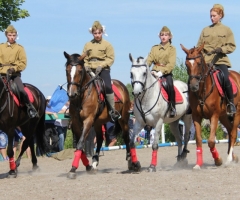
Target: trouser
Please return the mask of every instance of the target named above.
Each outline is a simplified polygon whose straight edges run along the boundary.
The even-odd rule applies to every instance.
[[[66,137],[67,131],[67,127],[57,126],[56,125],[56,129],[58,133],[59,141],[58,143],[59,151],[62,151],[64,148],[64,144]]]
[[[164,76],[162,77],[166,78],[167,84],[167,92],[169,97],[169,101],[175,109],[175,92],[173,82],[172,73],[169,74],[162,75]]]
[[[105,84],[105,88],[106,94],[110,94],[113,93],[111,82],[110,70],[106,69],[103,69],[100,74],[99,76],[102,78]]]
[[[229,79],[229,75],[228,66],[226,65],[220,64],[222,65],[216,65],[216,69],[219,69],[222,73],[224,77],[223,86],[222,86],[225,91],[227,96],[229,100],[232,100],[233,98],[233,93],[230,80]]]
[[[19,76],[15,76],[14,78],[13,76],[13,80],[16,84],[20,93],[20,96],[21,100],[25,101],[24,102],[24,103],[29,104],[30,102],[27,94],[24,89],[24,86],[20,77]]]

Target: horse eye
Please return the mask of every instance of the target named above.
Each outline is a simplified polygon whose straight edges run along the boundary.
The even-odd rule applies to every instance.
[[[132,80],[133,76],[132,71],[130,74],[130,77]]]
[[[146,72],[144,72],[143,76],[146,76]]]

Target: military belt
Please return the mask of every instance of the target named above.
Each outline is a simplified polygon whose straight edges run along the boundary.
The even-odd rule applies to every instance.
[[[93,58],[88,61],[90,62],[95,62],[100,61],[104,61],[102,58],[101,60],[96,58]]]
[[[15,66],[12,64],[1,64],[0,62],[0,67],[7,66]]]
[[[156,66],[160,66],[164,67],[167,66],[161,63],[155,63]]]

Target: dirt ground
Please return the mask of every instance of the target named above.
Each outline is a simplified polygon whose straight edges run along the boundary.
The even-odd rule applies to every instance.
[[[127,163],[125,160],[125,150],[119,150],[107,151],[101,156],[97,174],[92,175],[86,174],[85,167],[81,164],[77,171],[77,178],[73,180],[67,179],[67,174],[71,167],[72,159],[60,161],[47,157],[42,157],[38,159],[38,163],[41,169],[37,172],[32,172],[31,167],[31,162],[28,158],[23,159],[18,170],[18,178],[6,178],[9,167],[8,162],[0,162],[0,199],[3,200],[19,199],[23,200],[28,199],[48,200],[52,199],[63,200],[79,199],[83,200],[88,199],[117,199],[121,200],[138,199],[172,199],[176,200],[197,199],[240,199],[239,194],[240,188],[238,180],[240,169],[240,164],[233,164],[227,167],[223,165],[220,167],[215,167],[207,144],[203,144],[203,153],[204,165],[200,171],[193,171],[192,169],[195,164],[196,157],[195,150],[195,144],[189,144],[188,164],[186,168],[176,169],[174,167],[176,160],[177,147],[159,147],[157,172],[149,173],[146,170],[150,163],[152,150],[148,148],[142,149],[137,149],[138,158],[142,165],[142,169],[141,173],[132,173],[127,170]],[[227,156],[227,144],[216,144],[216,146],[225,163]],[[235,146],[235,152],[240,158],[240,146]]]

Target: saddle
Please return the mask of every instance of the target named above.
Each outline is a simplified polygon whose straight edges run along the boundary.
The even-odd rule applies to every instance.
[[[13,97],[14,101],[17,105],[18,106],[23,106],[24,102],[21,99],[20,95],[20,91],[19,91],[18,87],[14,81],[12,81],[8,82],[6,78],[2,78],[3,82],[8,90],[11,96]],[[32,103],[34,102],[34,98],[33,95],[29,89],[30,88],[27,88],[24,84],[24,89],[25,91],[28,96],[30,102]]]
[[[220,70],[215,70],[213,73],[214,80],[219,93],[222,96],[220,97],[225,97],[225,94],[223,90],[223,79],[224,79],[223,75]],[[230,76],[229,78],[229,79],[231,83],[234,97],[235,96],[236,96],[238,90],[236,85],[234,81]]]
[[[164,100],[169,103],[169,99],[168,95],[167,90],[168,87],[167,82],[165,78],[162,78],[158,81],[161,87],[162,86],[161,88],[160,86],[160,91],[162,95]],[[183,98],[179,90],[174,86],[175,94],[175,103],[178,104],[182,104],[183,102]]]

